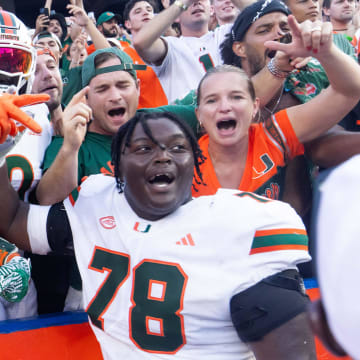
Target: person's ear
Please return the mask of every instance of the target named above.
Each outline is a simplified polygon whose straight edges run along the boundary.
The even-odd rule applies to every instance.
[[[324,15],[329,16],[330,16],[330,9],[324,7],[322,8]]]
[[[246,51],[244,42],[235,41],[232,46],[232,49],[235,55],[242,58],[246,58]]]
[[[131,30],[131,22],[129,20],[125,20],[124,24],[126,28],[126,29]]]

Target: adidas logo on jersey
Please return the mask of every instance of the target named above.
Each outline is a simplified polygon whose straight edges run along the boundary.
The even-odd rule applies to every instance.
[[[184,237],[180,239],[182,240],[176,242],[177,245],[194,246],[195,246],[195,244],[191,235],[192,234],[188,234]]]
[[[99,221],[102,227],[106,229],[112,229],[116,227],[116,223],[114,217],[112,216],[107,216],[99,219]]]

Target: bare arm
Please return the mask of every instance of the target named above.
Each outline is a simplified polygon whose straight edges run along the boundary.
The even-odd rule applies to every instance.
[[[232,0],[232,2],[238,9],[242,10],[253,3],[257,1],[255,0]]]
[[[65,199],[78,184],[78,153],[86,132],[87,123],[91,117],[91,109],[85,103],[85,95],[88,90],[87,86],[74,96],[64,112],[63,120],[64,138],[64,142],[52,164],[41,179],[36,190],[36,197],[41,205],[52,205]]]
[[[87,15],[84,9],[78,6],[69,4],[67,8],[69,12],[72,16],[72,20],[77,23],[81,27],[82,27],[91,38],[93,42],[96,49],[100,49],[110,47],[110,45],[106,39],[101,32],[97,29],[95,25]]]
[[[314,163],[324,168],[326,168],[338,165],[353,156],[360,153],[360,132],[347,131],[337,125],[325,134],[317,138],[309,143],[305,144],[306,151]]]
[[[6,164],[0,167],[0,195],[1,199],[0,206],[0,210],[2,214],[0,224],[0,235],[21,249],[31,251],[30,243],[27,232],[27,217],[29,205],[19,200],[18,195],[9,182],[8,177]]]
[[[51,12],[52,1],[53,0],[46,0],[45,3],[44,8],[48,8],[50,13],[50,10]]]
[[[259,341],[247,343],[254,353],[257,360],[316,360],[316,356],[313,336],[307,318],[306,313],[301,313],[289,321],[272,331]]]
[[[41,94],[39,95],[17,95],[3,94],[0,98],[0,188],[0,211],[2,215],[0,217],[0,235],[11,242],[15,243],[18,247],[26,250],[30,250],[30,245],[27,233],[27,221],[28,205],[19,200],[18,195],[12,187],[9,181],[7,168],[5,160],[5,156],[21,138],[25,126],[29,128],[36,133],[41,133],[41,127],[29,116],[20,109],[20,107],[43,102],[49,100],[49,96]],[[18,123],[22,124],[20,127]]]
[[[133,36],[133,45],[144,61],[158,65],[161,64],[167,53],[167,46],[165,41],[160,38],[161,36],[181,14],[184,11],[174,3],[166,9],[161,12],[145,25],[137,34]],[[183,4],[189,5],[194,1],[184,0]]]
[[[289,16],[289,24],[291,28],[293,36],[293,42],[290,44],[284,44],[273,42],[266,42],[265,45],[269,45],[271,49],[282,51],[293,57],[301,56],[304,57],[312,55],[318,59],[324,68],[330,82],[330,86],[309,102],[293,107],[288,108],[287,111],[290,121],[300,142],[310,141],[323,133],[340,121],[355,105],[358,101],[360,97],[360,67],[352,58],[345,54],[333,44],[332,37],[332,27],[330,22],[322,23],[320,21],[314,22],[306,21],[300,25],[296,21],[293,16]]]

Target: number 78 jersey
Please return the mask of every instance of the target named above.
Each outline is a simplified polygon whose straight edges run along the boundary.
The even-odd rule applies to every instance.
[[[254,359],[245,344],[240,341],[232,324],[229,305],[231,298],[268,276],[290,268],[296,268],[296,264],[310,259],[307,250],[307,237],[301,220],[291,208],[284,203],[269,200],[249,193],[220,190],[216,195],[200,197],[182,206],[175,212],[160,220],[151,222],[138,217],[133,211],[122,194],[118,193],[113,178],[96,175],[85,181],[80,192],[64,201],[72,229],[76,256],[83,283],[84,303],[93,329],[101,346],[105,359],[235,359]]]

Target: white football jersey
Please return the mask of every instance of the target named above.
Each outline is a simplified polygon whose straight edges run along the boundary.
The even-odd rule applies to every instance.
[[[290,268],[296,268],[296,264],[310,260],[305,229],[298,215],[285,203],[274,201],[249,193],[230,190],[219,190],[216,195],[200,197],[180,207],[177,211],[157,221],[148,221],[137,216],[127,202],[123,194],[119,194],[113,178],[95,174],[81,184],[81,190],[64,201],[72,229],[76,257],[83,283],[84,304],[105,359],[176,359],[237,360],[254,359],[246,344],[241,342],[232,324],[229,305],[232,297],[250,287],[268,276]],[[29,237],[44,238],[45,220],[40,224],[38,218],[46,216],[47,208],[33,207],[28,221]]]
[[[190,90],[196,89],[202,77],[209,68],[222,64],[219,46],[224,40],[227,33],[231,30],[232,24],[227,24],[221,26],[199,38],[195,37],[168,37],[164,38],[168,45],[167,55],[160,66],[151,65],[156,73],[167,97],[170,104],[177,99],[183,98]]]
[[[28,129],[26,129],[24,134],[19,142],[9,153],[6,158],[11,183],[14,188],[19,194],[20,198],[26,201],[28,200],[29,193],[37,184],[40,180],[42,175],[41,163],[42,164],[46,149],[50,143],[53,132],[51,124],[48,118],[49,112],[48,107],[44,104],[38,104],[20,108],[34,119],[42,128],[42,132],[37,134]]]

